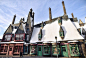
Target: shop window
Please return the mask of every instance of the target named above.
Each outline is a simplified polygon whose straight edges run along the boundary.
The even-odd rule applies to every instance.
[[[24,36],[24,34],[16,34],[16,39],[14,40],[23,40]]]
[[[31,46],[31,53],[35,53],[36,51],[36,46]]]
[[[27,46],[25,46],[25,52],[27,52]]]
[[[49,54],[50,52],[50,47],[48,46],[44,46],[44,52],[45,54]]]
[[[12,48],[10,48],[9,51],[12,51]]]
[[[5,46],[5,48],[4,52],[7,52],[8,48],[8,46]]]
[[[18,50],[18,46],[15,46],[14,48],[14,52],[17,52]]]
[[[66,52],[66,48],[64,47],[62,47],[62,50]]]
[[[78,46],[77,44],[71,44],[70,47],[71,45],[70,49],[71,47],[71,55],[76,55],[74,56],[79,55],[79,51]]]

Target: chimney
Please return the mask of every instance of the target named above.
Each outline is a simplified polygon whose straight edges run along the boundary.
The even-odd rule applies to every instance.
[[[14,24],[15,19],[16,17],[16,13],[13,18],[12,24]]]
[[[62,1],[63,8],[64,12],[64,15],[66,15],[66,9],[65,8],[64,1]]]
[[[86,16],[85,18],[85,25],[86,23]]]
[[[72,14],[71,12],[72,18],[74,18],[73,12]]]
[[[51,9],[49,6],[49,20],[52,20]]]

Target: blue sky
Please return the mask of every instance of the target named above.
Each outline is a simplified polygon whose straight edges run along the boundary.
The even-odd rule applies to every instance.
[[[49,20],[49,6],[51,8],[52,14],[52,18],[59,17],[57,16],[62,16],[64,14],[62,4],[62,0],[0,0],[0,40],[2,37],[4,32],[11,23],[13,19],[13,17],[16,13],[16,18],[15,23],[18,23],[20,19],[24,17],[26,21],[30,8],[34,9],[33,10],[34,13],[35,11],[34,21],[35,19],[35,24],[36,24],[43,21]],[[74,17],[77,17],[79,21],[80,18],[83,22],[85,22],[86,12],[86,0],[64,0],[66,10],[67,14],[70,18],[72,17],[71,14],[72,12],[74,15]]]

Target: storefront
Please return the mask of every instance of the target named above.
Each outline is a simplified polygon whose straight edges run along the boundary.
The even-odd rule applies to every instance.
[[[66,57],[68,57],[68,54],[67,43],[62,43],[60,44],[61,48],[61,56]]]
[[[70,46],[70,52],[71,56],[80,56],[78,45],[78,43],[70,43],[69,48]]]
[[[43,55],[47,56],[51,55],[50,46],[50,44],[48,43],[44,43],[43,48]]]
[[[43,44],[37,44],[37,54],[38,56],[42,56],[43,54]]]
[[[28,44],[23,46],[24,50],[23,48],[23,54],[28,54]]]
[[[37,53],[37,45],[35,44],[30,44],[30,55],[36,55]]]
[[[52,43],[52,56],[57,56],[57,52],[59,56],[60,54],[60,45],[58,44],[60,44],[59,42],[56,46],[56,43]],[[58,53],[57,51],[58,48]]]

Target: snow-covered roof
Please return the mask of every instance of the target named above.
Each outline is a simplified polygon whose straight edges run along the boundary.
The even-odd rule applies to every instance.
[[[84,39],[79,33],[71,21],[69,19],[66,21],[62,20],[62,27],[64,31],[65,35],[64,41],[65,40],[75,40]]]
[[[38,41],[38,33],[40,32],[40,28],[38,28],[34,27],[33,32],[31,38],[30,43],[34,43],[39,42],[41,41]]]
[[[9,44],[10,43],[25,43],[23,42],[17,42],[12,41],[8,42],[0,42],[0,44],[4,44],[5,43]]]
[[[42,40],[43,42],[48,41],[48,42],[51,41],[55,42],[56,40],[55,41],[55,36],[57,36],[57,41],[61,41],[70,40],[76,40],[83,39],[83,38],[78,32],[76,28],[70,20],[71,19],[66,20],[68,21],[62,20],[62,25],[61,25],[64,31],[65,36],[63,40],[61,39],[59,35],[59,31],[60,27],[58,23],[58,20],[55,21],[50,24],[46,24],[44,27],[42,31],[43,35]]]
[[[72,22],[77,29],[81,27],[80,26],[78,22]]]

